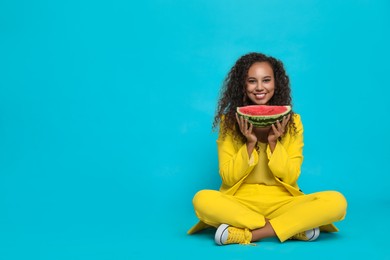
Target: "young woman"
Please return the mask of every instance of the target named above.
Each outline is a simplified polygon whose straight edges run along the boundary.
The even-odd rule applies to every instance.
[[[291,113],[280,121],[267,128],[257,128],[235,113],[237,107],[249,105],[292,105],[289,78],[281,61],[260,53],[249,53],[239,58],[228,74],[223,86],[213,125],[214,130],[219,125],[218,150],[219,168],[222,184],[219,191],[211,190],[201,190],[193,198],[195,213],[201,221],[187,232],[192,234],[205,228],[216,227],[215,241],[218,245],[233,244],[247,244],[269,237],[276,237],[282,242],[291,239],[310,241],[315,240],[321,231],[334,232],[339,231],[332,223],[345,218],[347,203],[343,195],[336,191],[326,191],[303,195],[297,184],[303,159],[303,127],[299,114]]]

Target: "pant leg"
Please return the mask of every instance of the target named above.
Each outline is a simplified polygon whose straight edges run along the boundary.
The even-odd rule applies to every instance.
[[[270,222],[276,233],[280,241],[283,242],[297,233],[344,219],[346,213],[347,201],[341,193],[334,191],[325,191],[316,193],[294,197],[292,198],[290,202],[280,207],[267,217],[271,219]]]
[[[241,228],[247,228],[251,230],[265,226],[265,220],[264,216],[250,209],[233,196],[227,195],[215,190],[201,190],[193,197],[193,203],[196,215],[200,220],[209,225],[216,227],[223,223]]]

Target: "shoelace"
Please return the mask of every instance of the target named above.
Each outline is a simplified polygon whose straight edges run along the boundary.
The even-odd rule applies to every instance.
[[[229,227],[228,230],[229,233],[228,238],[226,242],[227,244],[236,243],[246,245],[257,245],[255,244],[250,242],[251,235],[249,230],[245,229],[244,230],[232,227]]]

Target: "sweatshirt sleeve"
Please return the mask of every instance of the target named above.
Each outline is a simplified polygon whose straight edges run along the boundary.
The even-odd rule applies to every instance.
[[[222,179],[223,184],[231,187],[249,174],[258,162],[258,155],[255,149],[254,149],[250,157],[248,153],[246,144],[240,144],[234,141],[231,134],[227,133],[223,138],[219,137],[217,141],[218,152],[219,168],[219,173]]]
[[[273,152],[272,153],[268,145],[267,149],[267,154],[269,161],[269,167],[274,176],[286,183],[291,185],[295,185],[299,177],[301,171],[301,167],[303,160],[303,126],[299,115],[295,114],[293,119],[296,127],[296,132],[294,135],[288,134],[287,136],[283,137],[282,141],[278,141]]]

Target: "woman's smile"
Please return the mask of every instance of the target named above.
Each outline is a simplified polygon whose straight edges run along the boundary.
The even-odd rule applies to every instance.
[[[265,98],[266,93],[254,93],[254,95],[256,100],[261,100]]]

